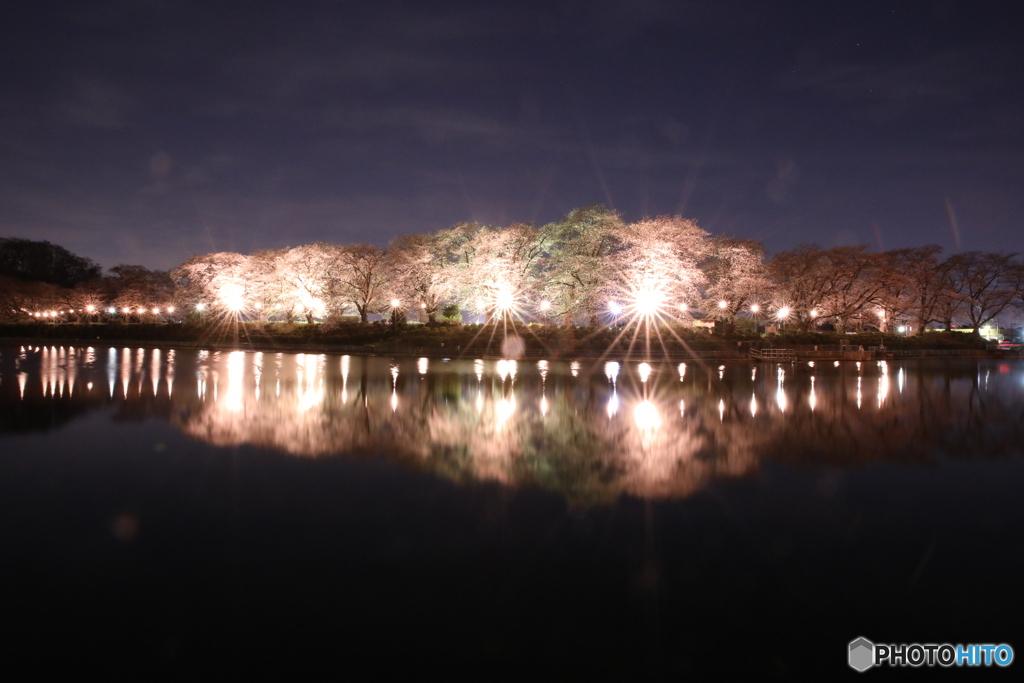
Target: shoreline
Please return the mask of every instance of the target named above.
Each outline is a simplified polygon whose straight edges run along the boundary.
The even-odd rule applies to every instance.
[[[104,346],[116,348],[177,348],[201,350],[276,353],[326,353],[346,355],[498,360],[509,357],[504,354],[487,350],[437,347],[397,346],[367,346],[310,342],[290,343],[251,340],[247,341],[223,340],[219,341],[106,339],[23,337],[0,337],[0,346]],[[827,360],[850,361],[927,359],[996,359],[1019,360],[1024,357],[1021,352],[978,349],[882,349],[837,351],[805,348],[798,344],[792,346],[796,361]],[[756,362],[794,362],[753,358],[748,349],[708,350],[687,353],[671,352],[648,353],[626,350],[524,350],[517,359],[577,360],[658,361],[742,360]]]

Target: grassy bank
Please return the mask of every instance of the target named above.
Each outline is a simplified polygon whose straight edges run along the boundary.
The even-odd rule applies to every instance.
[[[525,351],[553,353],[623,351],[629,348],[642,349],[645,345],[645,333],[635,328],[573,327],[534,324],[513,326],[435,324],[394,326],[382,323],[325,325],[240,323],[198,324],[174,323],[96,323],[92,324],[28,324],[0,325],[0,339],[46,343],[60,341],[73,342],[128,343],[255,348],[309,349],[356,348],[371,352],[377,349],[450,349],[454,352],[501,353],[506,335],[518,334]],[[804,333],[762,336],[746,334],[718,335],[688,327],[668,325],[650,329],[650,349],[672,353],[734,351],[754,345],[793,348],[818,345],[833,346],[845,342],[854,346],[883,346],[895,350],[958,350],[985,349],[988,342],[974,334],[937,332],[912,337],[874,333],[856,334]]]

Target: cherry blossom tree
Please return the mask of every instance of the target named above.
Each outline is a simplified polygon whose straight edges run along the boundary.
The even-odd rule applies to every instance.
[[[367,323],[369,314],[382,312],[389,307],[393,289],[386,264],[384,251],[374,245],[364,244],[355,244],[337,248],[330,267],[330,282],[329,293],[332,300],[342,305],[352,304],[359,313],[361,322]]]
[[[945,262],[946,297],[950,308],[954,308],[954,303],[960,305],[956,308],[974,332],[993,320],[1013,303],[1020,285],[1016,280],[1020,272],[1013,254],[972,251],[951,255]],[[952,323],[952,315],[947,315],[945,321],[948,329]]]
[[[210,254],[193,256],[171,272],[170,276],[175,285],[175,297],[179,304],[195,311],[198,306],[208,307],[212,310],[224,313],[235,312],[244,300],[246,285],[245,274],[249,257],[233,252],[219,252]]]
[[[707,233],[698,227],[694,221],[677,216],[660,216],[624,226],[620,234],[621,248],[612,253],[611,266],[617,292],[630,304],[642,300],[646,309],[660,308],[678,310],[680,305],[691,305],[700,299],[700,289],[706,278],[698,265],[708,254]]]
[[[456,291],[455,266],[449,255],[448,245],[436,234],[415,234],[396,237],[389,245],[386,255],[386,266],[389,280],[399,299],[415,304],[426,315],[429,322],[436,322],[438,313],[442,306],[454,296]]]
[[[738,313],[753,304],[760,306],[770,299],[770,282],[764,259],[764,246],[758,241],[725,236],[709,240],[707,256],[700,266],[707,280],[701,307],[707,316],[733,321]]]
[[[459,282],[462,297],[472,306],[484,310],[488,322],[497,313],[505,313],[522,306],[534,299],[538,291],[537,267],[545,249],[547,234],[530,224],[515,224],[506,228],[482,227],[467,235],[468,239],[459,246]]]
[[[585,315],[592,325],[598,324],[598,311],[607,302],[613,277],[612,262],[616,251],[621,247],[624,225],[619,214],[601,205],[593,205],[571,211],[563,220],[545,227],[548,255],[543,265],[543,293],[551,303],[553,314],[561,316],[564,324],[570,324],[575,316]]]

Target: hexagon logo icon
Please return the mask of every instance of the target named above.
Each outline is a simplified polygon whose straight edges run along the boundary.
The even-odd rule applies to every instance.
[[[874,662],[874,644],[862,636],[849,643],[848,660],[849,666],[859,672],[863,672],[873,666]]]

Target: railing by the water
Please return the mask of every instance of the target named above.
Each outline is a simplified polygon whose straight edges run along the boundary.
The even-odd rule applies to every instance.
[[[763,349],[751,349],[750,353],[750,357],[757,360],[773,361],[778,362],[791,362],[796,360],[796,353],[794,349],[768,348]]]

